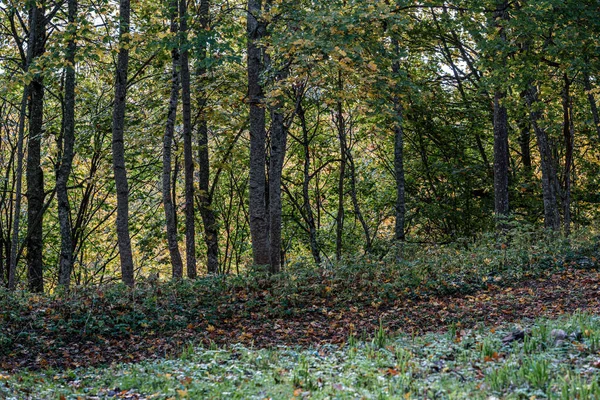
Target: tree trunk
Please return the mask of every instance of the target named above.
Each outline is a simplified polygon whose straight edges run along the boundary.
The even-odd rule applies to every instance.
[[[69,28],[71,36],[67,46],[64,107],[63,142],[62,157],[56,180],[56,188],[58,204],[58,211],[61,239],[61,249],[59,265],[59,275],[58,279],[59,285],[69,288],[73,267],[73,246],[70,209],[67,186],[71,171],[74,154],[75,132],[75,72],[76,32],[77,0],[68,0],[68,16]]]
[[[310,140],[308,128],[306,122],[306,118],[304,109],[300,103],[298,107],[298,116],[301,124],[303,137],[302,138],[302,144],[304,151],[303,182],[303,207],[305,211],[306,221],[308,226],[310,247],[313,258],[317,266],[321,264],[320,252],[317,240],[317,231],[313,212],[310,201],[309,186],[311,178],[310,169],[311,164],[310,149]]]
[[[584,77],[584,88],[587,94],[588,100],[592,114],[596,131],[598,135],[598,139],[600,140],[600,117],[598,111],[597,105],[592,91],[592,87],[589,74],[588,72],[584,72],[583,79]]]
[[[494,93],[494,102],[493,106],[494,112],[493,120],[494,130],[494,182],[495,204],[495,211],[496,217],[504,217],[508,215],[509,211],[509,192],[508,188],[509,180],[509,157],[508,134],[508,120],[506,107],[501,103],[506,94],[497,88]],[[500,41],[506,42],[506,34],[504,29],[501,24],[501,20],[508,20],[508,1],[501,0],[496,2],[497,8],[494,14],[494,27],[500,31]],[[503,223],[499,227],[506,227]]]
[[[173,279],[181,279],[183,276],[183,264],[178,244],[177,235],[177,231],[176,212],[174,206],[174,199],[171,192],[171,184],[172,168],[171,151],[172,147],[179,91],[180,63],[180,57],[178,46],[174,45],[171,51],[172,65],[172,69],[171,90],[165,132],[163,139],[163,159],[162,182],[162,195],[166,221],[167,239],[172,268],[172,275]],[[176,20],[177,0],[174,0],[170,5],[171,9],[171,33],[177,34],[178,29]]]
[[[351,152],[350,145],[349,147],[346,140],[344,140],[346,147],[345,151],[346,155],[347,165],[350,184],[350,195],[352,202],[354,212],[360,223],[364,233],[365,237],[365,253],[371,252],[372,246],[372,242],[369,227],[361,211],[360,206],[358,201],[356,185],[356,170],[354,160]]]
[[[44,186],[43,171],[41,167],[41,141],[43,134],[44,92],[43,75],[36,75],[30,84],[29,97],[29,136],[27,154],[27,197],[28,201],[27,224],[27,249],[28,283],[29,289],[33,292],[43,292],[43,228],[44,198]],[[30,35],[32,50],[32,63],[45,52],[46,26],[43,1],[32,7],[30,15],[31,20]]]
[[[552,152],[547,133],[539,124],[542,115],[541,111],[536,110],[538,99],[537,88],[531,85],[527,93],[526,98],[530,111],[530,117],[532,126],[536,135],[541,160],[542,174],[542,183],[544,210],[544,219],[546,228],[556,231],[560,229],[560,218],[557,200],[557,179],[553,161]]]
[[[284,123],[284,117],[281,111],[281,105],[275,105],[271,112],[270,162],[269,169],[269,230],[270,238],[269,242],[270,248],[270,273],[276,273],[280,271],[282,262],[281,257],[282,248],[281,241],[282,219],[281,184],[283,164],[286,152],[287,136],[287,132]]]
[[[508,121],[506,108],[500,104],[505,95],[497,90],[494,97],[494,182],[495,204],[495,213],[497,217],[507,216],[509,212],[509,193],[508,189],[509,173],[509,158],[508,135]]]
[[[129,230],[128,183],[125,162],[124,131],[129,54],[130,8],[130,0],[120,0],[119,15],[119,50],[117,64],[115,86],[115,98],[113,106],[112,127],[112,142],[113,166],[117,196],[117,219],[116,224],[118,245],[121,264],[122,280],[128,286],[134,286],[134,271],[133,260]]]
[[[266,199],[266,174],[265,170],[266,152],[266,142],[264,96],[260,79],[263,69],[262,50],[257,43],[265,36],[266,27],[260,16],[262,5],[262,0],[248,0],[247,29],[248,40],[247,57],[248,89],[248,95],[250,107],[250,162],[249,185],[249,200],[250,226],[253,255],[253,261],[255,265],[270,265],[269,229]]]
[[[194,187],[194,162],[193,155],[191,114],[190,85],[189,58],[187,35],[187,20],[188,16],[187,7],[187,0],[179,0],[179,7],[180,24],[181,42],[181,70],[182,102],[184,161],[185,197],[185,225],[186,247],[186,265],[188,278],[195,279],[197,275],[195,239]]]
[[[524,114],[519,113],[520,116],[517,122],[519,130],[519,143],[521,154],[521,158],[526,178],[530,179],[533,173],[531,155],[531,144],[530,122],[527,117],[527,113],[522,113]]]
[[[571,174],[573,163],[574,126],[574,124],[571,112],[572,108],[572,103],[570,93],[570,82],[566,72],[564,75],[564,86],[562,95],[563,111],[563,134],[565,150],[564,180],[563,195],[563,220],[564,232],[567,237],[570,233],[571,226],[571,214],[570,210],[571,200]]]
[[[347,162],[346,157],[346,128],[341,99],[337,103],[336,117],[335,121],[338,132],[338,139],[340,143],[340,166],[338,182],[338,208],[336,218],[336,260],[340,261],[342,256],[343,234],[344,216],[345,218],[344,202],[345,190],[344,186],[345,174],[345,170]],[[338,73],[338,84],[339,95],[340,97],[343,89],[343,84],[341,70]]]
[[[207,93],[203,85],[205,81],[204,75],[206,74],[207,70],[203,64],[206,58],[206,42],[200,42],[199,57],[200,66],[197,73],[201,83],[198,102],[199,112],[198,126],[199,142],[198,156],[199,160],[199,204],[204,230],[204,239],[207,249],[207,270],[209,274],[215,274],[219,272],[219,257],[218,230],[215,213],[212,207],[212,197],[210,191],[210,164],[208,140],[208,122],[206,116]],[[202,0],[200,7],[200,22],[203,29],[209,28],[209,0]]]
[[[8,289],[13,291],[16,287],[16,273],[19,250],[19,242],[20,220],[22,196],[22,185],[23,165],[24,153],[23,155],[25,122],[29,93],[29,86],[24,86],[19,118],[17,145],[17,161],[15,199],[13,222],[11,238],[10,252],[8,270]],[[25,69],[27,69],[29,61],[25,61]]]
[[[394,167],[396,187],[396,197],[395,212],[396,216],[395,227],[395,240],[401,242],[405,241],[405,223],[406,215],[405,192],[404,152],[404,133],[402,125],[403,117],[403,111],[397,93],[393,98],[393,105],[395,116],[393,127],[394,135]],[[400,72],[400,64],[398,60],[400,56],[399,44],[397,38],[392,38],[392,46],[394,50],[396,60],[392,64],[392,70],[397,79]]]

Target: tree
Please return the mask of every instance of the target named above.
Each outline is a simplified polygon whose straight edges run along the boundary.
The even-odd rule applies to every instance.
[[[264,92],[261,80],[261,74],[264,70],[263,53],[260,43],[266,32],[266,24],[261,16],[262,10],[262,0],[248,0],[247,7],[247,62],[248,84],[248,100],[250,108],[249,124],[250,136],[250,162],[249,197],[250,229],[252,238],[253,260],[254,265],[270,265],[268,209],[266,202],[266,191],[267,179],[265,170],[266,154],[266,141]]]
[[[27,198],[28,202],[27,215],[27,247],[28,285],[30,290],[34,292],[43,292],[44,285],[43,278],[43,225],[44,203],[45,196],[43,171],[41,167],[41,145],[44,132],[43,126],[44,120],[44,80],[40,65],[35,65],[40,71],[34,74],[28,90],[29,100],[29,137],[27,149]],[[45,52],[46,30],[45,2],[35,2],[30,8],[29,45],[31,49],[31,63],[35,64]]]
[[[183,276],[183,264],[178,245],[176,213],[174,205],[174,198],[171,187],[172,171],[171,151],[176,120],[181,72],[180,71],[181,62],[179,48],[178,44],[173,44],[171,51],[172,70],[171,89],[165,131],[163,139],[163,160],[162,183],[162,195],[165,214],[168,245],[172,268],[172,277],[180,280]],[[169,4],[170,24],[170,31],[176,39],[178,34],[177,19],[178,1],[174,0]]]
[[[73,266],[73,248],[72,231],[70,209],[67,185],[72,168],[74,154],[75,134],[75,64],[77,28],[76,21],[78,4],[76,0],[68,0],[68,7],[69,39],[67,45],[65,81],[63,137],[63,145],[61,161],[56,178],[56,188],[58,203],[58,208],[61,239],[61,251],[59,265],[59,284],[68,287],[70,283]]]
[[[198,91],[198,144],[199,180],[199,208],[204,228],[204,238],[206,246],[207,264],[207,271],[212,274],[219,272],[219,250],[217,221],[212,205],[213,192],[210,188],[210,160],[208,131],[207,110],[206,110],[208,94],[204,87],[207,81],[204,76],[207,72],[206,62],[207,60],[207,48],[206,41],[202,39],[198,51],[198,61],[199,67],[197,73],[198,79],[201,85]],[[209,20],[209,0],[202,0],[199,12],[201,29],[205,32],[210,29]]]
[[[493,120],[494,130],[494,186],[495,212],[497,217],[505,217],[509,212],[509,156],[508,133],[508,118],[506,108],[503,103],[505,94],[499,87],[499,83],[494,90],[494,98],[493,102],[494,114]],[[506,38],[506,32],[501,22],[508,19],[508,11],[509,5],[508,1],[501,0],[496,2],[496,10],[494,14],[494,29],[499,30],[498,37],[500,42],[500,46],[505,46]],[[502,52],[496,55],[502,58]]]
[[[113,106],[112,129],[112,145],[114,178],[117,194],[117,218],[116,223],[118,244],[121,267],[122,281],[129,286],[134,286],[134,272],[133,259],[129,229],[129,191],[125,161],[125,146],[124,139],[125,115],[128,81],[129,48],[130,44],[130,0],[119,0],[119,47],[115,77],[115,96]]]

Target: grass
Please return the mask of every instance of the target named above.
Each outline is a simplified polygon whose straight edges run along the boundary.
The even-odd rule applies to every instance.
[[[292,398],[331,399],[495,399],[600,399],[600,318],[594,314],[576,313],[570,317],[554,320],[541,319],[522,326],[506,326],[500,329],[479,328],[467,330],[455,325],[446,332],[413,337],[405,336],[387,337],[381,327],[369,342],[351,337],[345,345],[302,349],[283,347],[268,349],[253,349],[236,345],[225,348],[186,348],[178,358],[131,364],[119,364],[99,369],[86,368],[67,371],[22,372],[11,376],[0,374],[0,398],[15,399],[141,398],[272,399]],[[526,329],[525,340],[504,344],[502,338],[515,329]],[[563,330],[566,340],[556,340],[556,330]]]

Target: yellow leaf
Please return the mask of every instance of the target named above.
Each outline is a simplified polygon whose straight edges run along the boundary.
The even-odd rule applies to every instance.
[[[367,64],[367,68],[374,72],[378,71],[377,70],[377,65],[372,61],[371,61]]]
[[[213,332],[215,331],[215,327],[214,326],[209,324],[207,328],[207,331],[212,333]]]
[[[179,389],[180,390],[177,390],[178,395],[183,398],[186,397],[187,397],[188,393],[187,390],[183,390]]]

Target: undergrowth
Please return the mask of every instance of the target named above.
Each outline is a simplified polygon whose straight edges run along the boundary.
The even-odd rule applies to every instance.
[[[392,250],[382,259],[372,259],[368,255],[356,260],[347,259],[341,265],[325,267],[293,264],[280,274],[272,276],[258,272],[234,276],[209,276],[194,281],[162,282],[140,280],[133,290],[119,284],[96,287],[76,287],[67,292],[56,291],[46,295],[29,294],[23,291],[12,293],[0,289],[0,355],[9,355],[17,345],[23,348],[34,348],[40,345],[40,337],[51,338],[51,345],[57,347],[72,341],[90,340],[94,341],[137,335],[167,335],[185,328],[208,329],[220,320],[234,317],[288,318],[309,313],[313,304],[326,304],[333,308],[349,308],[407,298],[411,299],[450,294],[468,294],[490,285],[509,285],[524,279],[534,278],[568,268],[597,268],[598,240],[584,233],[571,236],[568,240],[521,228],[514,228],[508,236],[487,235],[474,242],[463,242],[440,246],[404,244]]]

